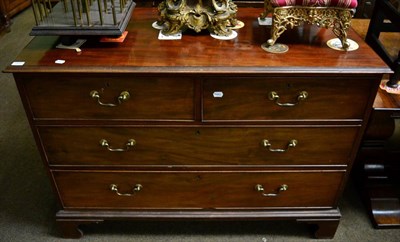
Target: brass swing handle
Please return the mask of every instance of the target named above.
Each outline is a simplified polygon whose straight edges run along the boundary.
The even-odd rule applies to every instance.
[[[132,147],[136,145],[136,141],[133,139],[129,139],[127,143],[125,144],[126,148],[114,148],[110,147],[110,146],[107,140],[105,139],[101,139],[99,142],[102,147],[106,147],[109,151],[116,152],[121,152],[129,150]]]
[[[288,189],[288,185],[284,184],[283,184],[278,188],[276,193],[265,193],[264,190],[263,186],[261,184],[257,184],[255,187],[255,189],[256,191],[261,193],[263,196],[270,197],[275,197],[279,195],[281,193],[279,192],[287,191]]]
[[[270,147],[272,146],[271,143],[270,144],[269,140],[265,139],[263,141],[262,139],[262,144],[264,147],[268,147],[269,151],[273,152],[277,152],[281,153],[285,152],[289,150],[289,148],[294,147],[298,144],[298,141],[294,139],[290,140],[286,148],[287,149],[274,149]]]
[[[98,104],[102,105],[100,106],[114,107],[119,105],[123,103],[121,102],[127,101],[130,97],[130,93],[127,91],[122,91],[120,94],[117,99],[118,100],[118,104],[110,103],[103,103],[100,99],[100,94],[98,91],[94,90],[93,89],[90,93],[90,97],[97,100]]]
[[[118,185],[114,184],[111,184],[110,186],[110,190],[114,192],[119,196],[133,196],[138,192],[142,190],[143,186],[140,184],[136,184],[132,190],[132,193],[120,193],[118,189]]]
[[[300,103],[300,101],[307,99],[308,95],[309,94],[305,91],[302,91],[298,94],[297,99],[298,100],[294,103],[280,103],[279,100],[280,97],[277,92],[273,91],[272,91],[268,94],[269,100],[274,101],[278,106],[285,107],[292,107]]]

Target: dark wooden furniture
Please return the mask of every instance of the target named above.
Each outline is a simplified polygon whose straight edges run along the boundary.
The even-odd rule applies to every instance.
[[[333,37],[330,31],[308,26],[302,31],[291,31],[280,40],[291,47],[290,54],[266,54],[260,47],[269,33],[267,27],[259,26],[256,19],[263,8],[240,8],[238,18],[245,23],[235,40],[225,41],[217,40],[206,34],[185,33],[180,41],[161,41],[157,39],[158,31],[150,26],[157,18],[157,9],[137,7],[127,29],[129,33],[123,44],[101,43],[94,39],[85,43],[80,53],[52,48],[57,41],[57,37],[35,37],[15,60],[25,62],[23,66],[9,66],[5,71],[13,73],[38,146],[60,204],[56,218],[64,237],[80,237],[82,233],[77,226],[82,224],[124,219],[145,220],[153,219],[166,220],[293,220],[314,225],[316,238],[333,238],[341,217],[338,204],[364,131],[379,83],[384,73],[389,73],[391,69],[351,30],[349,36],[360,44],[359,50],[351,52],[334,51],[326,46],[326,41]],[[55,64],[60,59],[65,60],[65,64]]]
[[[358,0],[358,4],[354,18],[371,18],[375,3],[376,0]]]
[[[10,18],[21,11],[31,5],[31,0],[0,0],[0,33],[2,30],[6,30],[10,27],[11,21],[10,23]]]
[[[374,103],[373,110],[360,150],[354,172],[359,187],[375,227],[379,228],[400,227],[400,164],[399,160],[400,154],[400,96],[391,94],[381,90],[379,90]]]
[[[380,56],[391,68],[394,72],[390,77],[389,82],[386,84],[391,87],[397,87],[398,83],[400,79],[400,52],[396,55],[391,55],[388,51],[388,46],[384,46],[379,38],[381,33],[390,32],[400,32],[400,0],[379,0],[375,5],[372,17],[371,18],[369,28],[366,37],[366,41]]]

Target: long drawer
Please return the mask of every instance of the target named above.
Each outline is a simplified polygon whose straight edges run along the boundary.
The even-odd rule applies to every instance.
[[[364,112],[369,98],[372,82],[361,78],[351,78],[351,81],[345,78],[326,77],[321,78],[315,76],[311,78],[305,77],[288,77],[250,78],[208,79],[204,81],[203,92],[203,116],[204,120],[225,120],[223,121],[236,120],[258,121],[267,120],[295,120],[312,119],[316,120],[329,119],[360,119],[364,118]]]
[[[25,79],[21,82],[26,93],[33,117],[36,119],[77,119],[81,120],[88,119],[125,119],[148,120],[158,119],[167,120],[194,120],[194,87],[193,82],[182,78],[138,77],[108,75],[98,76],[88,76],[84,78],[75,75],[55,76],[52,79],[52,75],[41,76],[36,75]]]
[[[95,166],[99,165],[162,166],[192,166],[215,165],[225,166],[278,165],[326,165],[347,164],[358,130],[357,126],[319,127],[266,127],[262,128],[240,127],[191,127],[186,126],[178,127],[75,127],[45,127],[38,127],[39,133],[43,147],[50,165],[78,165]]]
[[[69,209],[173,209],[185,208],[196,209],[241,208],[266,208],[271,209],[275,208],[306,207],[330,207],[334,205],[338,191],[345,173],[341,171],[293,171],[255,172],[170,172],[96,171],[52,171],[56,186],[64,208]]]

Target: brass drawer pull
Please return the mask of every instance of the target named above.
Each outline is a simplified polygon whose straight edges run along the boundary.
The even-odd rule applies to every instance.
[[[279,100],[280,97],[277,92],[273,91],[271,91],[268,95],[269,99],[276,102],[275,103],[279,106],[284,107],[291,107],[296,105],[300,103],[300,101],[307,99],[308,95],[309,94],[305,91],[301,91],[297,97],[297,102],[293,103],[280,103]]]
[[[106,147],[109,151],[116,152],[121,152],[129,150],[129,148],[130,148],[136,145],[136,141],[133,139],[129,139],[127,143],[125,144],[126,146],[126,148],[114,148],[110,147],[110,146],[107,140],[105,139],[101,139],[100,142],[99,142],[102,147]]]
[[[296,146],[298,143],[298,141],[294,139],[289,141],[289,142],[286,149],[274,149],[270,147],[272,146],[271,143],[270,144],[269,140],[265,139],[263,141],[262,139],[262,144],[264,147],[268,147],[269,149],[269,151],[274,152],[278,152],[282,153],[288,151],[290,147],[296,147]]]
[[[123,103],[121,102],[127,101],[130,97],[130,93],[127,91],[122,91],[118,97],[118,104],[110,103],[104,103],[100,101],[100,95],[98,91],[94,90],[93,89],[90,93],[90,97],[97,100],[98,104],[103,105],[101,106],[113,107],[117,106],[121,104]]]
[[[262,185],[258,184],[255,187],[255,189],[256,191],[261,193],[264,196],[271,197],[275,197],[279,195],[281,193],[279,192],[287,191],[288,189],[288,185],[284,184],[282,185],[278,188],[276,193],[264,193],[264,189]]]
[[[119,196],[133,196],[138,192],[142,190],[143,186],[140,184],[136,184],[132,190],[134,192],[130,193],[120,193],[118,190],[118,185],[114,184],[111,184],[110,186],[110,190],[114,192]]]

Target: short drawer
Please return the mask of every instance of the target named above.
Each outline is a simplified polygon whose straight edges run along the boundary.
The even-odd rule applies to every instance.
[[[82,209],[176,209],[185,208],[196,209],[251,208],[330,207],[334,206],[341,183],[345,173],[341,171],[305,171],[291,170],[293,171],[249,172],[158,172],[108,171],[52,171],[55,183],[64,208],[69,209],[77,208]]]
[[[370,93],[372,81],[368,80],[348,77],[348,79],[342,78],[301,77],[297,78],[290,77],[284,78],[273,77],[269,78],[232,78],[208,79],[204,81],[203,94],[203,120],[231,120],[235,121],[240,120],[254,121],[277,120],[297,120],[312,119],[316,120],[329,119],[363,119],[366,106],[370,97]]]
[[[81,75],[77,76],[73,75],[58,75],[53,76],[49,75],[43,76],[35,76],[18,80],[23,86],[34,119],[126,119],[149,120],[165,119],[178,120],[194,120],[194,87],[192,81],[178,78],[171,78],[119,75],[104,75],[100,76],[92,75]]]
[[[188,127],[183,127],[38,127],[39,133],[46,156],[50,165],[77,165],[96,166],[100,165],[145,166],[203,166],[207,165],[226,166],[277,165],[289,166],[294,165],[326,165],[347,164],[358,132],[358,127],[291,127],[287,128],[281,127],[248,128],[234,127]]]

